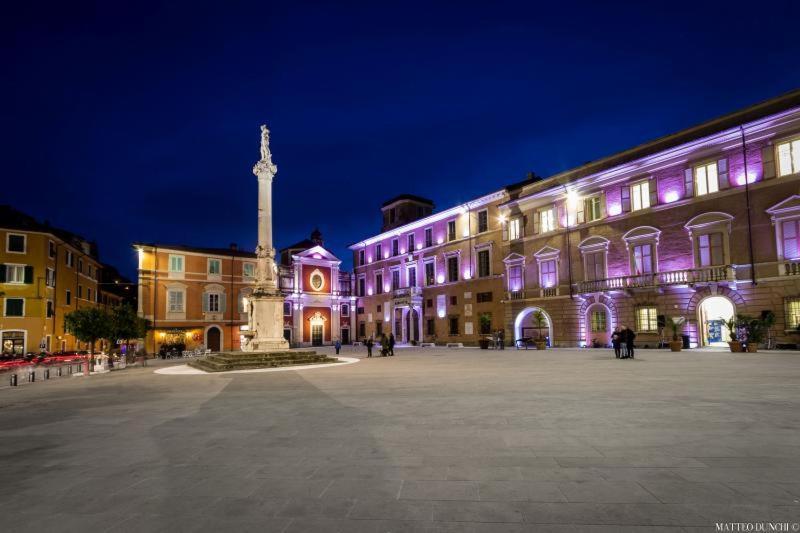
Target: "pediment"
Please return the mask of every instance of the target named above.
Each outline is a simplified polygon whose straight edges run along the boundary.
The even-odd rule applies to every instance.
[[[730,224],[734,217],[732,215],[722,212],[708,212],[695,216],[686,223],[684,227],[689,230],[697,229],[717,225],[727,224],[730,231]]]
[[[786,213],[795,213],[800,212],[800,195],[793,195],[767,209],[766,212],[774,216],[775,215]]]
[[[522,255],[517,253],[512,253],[502,260],[505,264],[520,262],[524,262],[526,258]]]
[[[545,246],[532,255],[537,258],[547,257],[556,255],[560,254],[560,250],[554,248],[549,246]]]
[[[579,249],[596,248],[608,248],[610,241],[604,237],[595,235],[588,237],[579,243],[578,246]]]
[[[319,261],[323,261],[340,262],[340,260],[333,254],[320,245],[317,245],[293,255],[293,258],[297,260],[309,259]]]
[[[658,239],[661,233],[660,229],[650,226],[640,226],[630,230],[623,235],[623,240],[630,241],[644,239]]]

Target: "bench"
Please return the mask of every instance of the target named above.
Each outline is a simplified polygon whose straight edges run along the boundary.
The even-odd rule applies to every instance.
[[[515,342],[516,349],[518,349],[519,350],[522,345],[527,350],[530,345],[533,341],[533,337],[521,337],[523,338],[516,339]]]
[[[420,347],[424,348],[427,347],[434,347],[436,346],[435,343],[431,342],[422,342],[421,344],[420,342]]]
[[[454,342],[452,343],[447,343],[446,346],[448,348],[463,348],[463,343],[459,342]]]

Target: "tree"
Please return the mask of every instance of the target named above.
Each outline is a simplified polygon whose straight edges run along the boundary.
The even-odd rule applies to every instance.
[[[144,337],[146,333],[147,323],[145,319],[139,317],[131,305],[121,305],[113,308],[110,317],[110,330],[111,342],[115,342],[122,339],[125,343],[127,357],[130,340]]]
[[[93,363],[94,347],[97,340],[111,337],[111,322],[109,314],[105,311],[95,307],[78,309],[65,315],[65,329],[79,340],[90,344],[90,354],[84,374],[88,375],[90,371],[90,367]]]

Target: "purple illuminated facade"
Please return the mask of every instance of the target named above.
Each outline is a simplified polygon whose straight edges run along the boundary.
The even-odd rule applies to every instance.
[[[546,179],[527,180],[461,206],[402,225],[353,245],[357,277],[365,279],[365,291],[358,306],[368,309],[380,298],[391,306],[394,292],[410,287],[419,292],[418,305],[461,297],[465,306],[474,292],[494,291],[492,309],[485,311],[505,330],[507,338],[547,336],[552,345],[575,346],[607,343],[614,326],[627,325],[638,332],[637,344],[655,346],[665,338],[664,318],[683,316],[692,346],[724,345],[728,338],[725,320],[736,314],[759,315],[763,310],[773,311],[778,319],[770,334],[775,343],[797,343],[800,313],[800,90]],[[451,320],[415,338],[421,341],[453,339],[474,344],[478,339],[476,309],[446,305],[441,318]],[[398,267],[424,277],[426,262],[434,261],[434,283],[423,283],[390,273]],[[414,237],[415,250],[407,250],[407,234],[431,230],[427,243],[423,234]],[[487,277],[486,254],[476,261],[478,251],[490,249],[491,284]],[[543,326],[532,320],[538,310],[546,317]],[[404,257],[397,264],[390,263],[395,251]],[[466,326],[457,331],[446,326],[457,322]],[[476,217],[485,209],[479,233]],[[453,272],[454,254],[459,257],[456,277]],[[383,257],[376,260],[376,244]],[[376,289],[376,279],[385,285]],[[400,240],[399,250],[391,241]]]

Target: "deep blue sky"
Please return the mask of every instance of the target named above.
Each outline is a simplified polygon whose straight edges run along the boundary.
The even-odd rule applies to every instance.
[[[627,5],[596,2],[449,3],[367,2],[362,4],[282,2],[239,3],[54,2],[4,8],[0,29],[3,62],[0,201],[99,241],[101,258],[135,276],[134,240],[226,247],[231,241],[252,249],[256,238],[256,180],[250,171],[259,154],[259,123],[268,122],[278,174],[275,183],[275,234],[278,247],[303,239],[318,224],[330,248],[350,266],[346,245],[378,231],[380,202],[404,191],[432,198],[441,209],[523,178],[529,169],[545,176],[800,87],[799,1],[765,2],[637,2]]]

